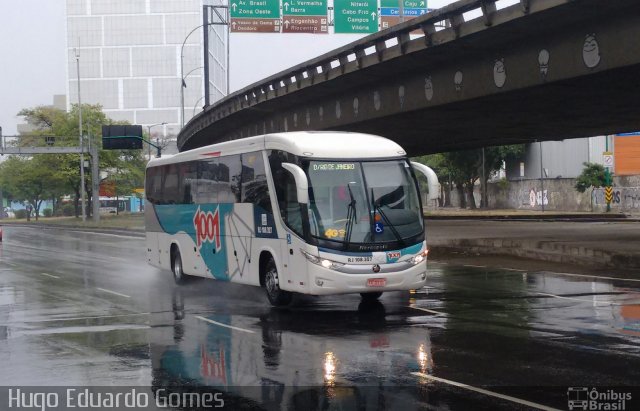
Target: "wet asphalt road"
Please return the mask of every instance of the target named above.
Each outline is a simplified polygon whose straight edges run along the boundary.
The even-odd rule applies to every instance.
[[[179,392],[184,389],[223,391],[228,409],[515,409],[549,408],[567,409],[568,387],[612,387],[623,393],[640,384],[640,281],[587,277],[544,272],[528,272],[430,263],[428,287],[413,293],[390,293],[374,304],[360,304],[359,296],[299,297],[289,309],[272,309],[261,289],[196,279],[181,288],[174,285],[170,273],[146,265],[144,239],[82,232],[4,227],[4,240],[0,245],[0,386],[39,385],[139,386],[151,392]],[[640,395],[626,402],[626,409],[640,409]]]

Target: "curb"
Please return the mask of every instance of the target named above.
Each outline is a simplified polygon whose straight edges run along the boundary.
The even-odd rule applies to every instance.
[[[640,254],[629,254],[581,246],[576,246],[557,241],[544,241],[509,239],[463,239],[459,240],[452,240],[442,244],[431,245],[430,249],[435,254],[444,254],[453,252],[478,254],[498,256],[508,256],[526,258],[541,261],[593,267],[611,268],[623,270],[640,270]]]

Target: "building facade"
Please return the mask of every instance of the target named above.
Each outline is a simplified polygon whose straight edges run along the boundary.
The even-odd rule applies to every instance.
[[[598,137],[582,138],[526,144],[524,159],[520,162],[514,161],[507,164],[506,176],[508,180],[522,180],[543,178],[547,179],[562,178],[575,178],[580,175],[584,167],[583,163],[588,162],[592,163],[603,164],[604,159],[603,154],[608,148],[613,152],[613,136],[596,136]]]
[[[182,90],[184,94],[184,123],[202,109],[204,88],[203,18],[203,5],[212,2],[200,0],[66,0],[67,29],[67,105],[78,103],[78,78],[80,78],[80,98],[82,103],[100,104],[107,116],[114,120],[143,125],[143,131],[150,132],[152,138],[177,136],[182,123]],[[220,86],[221,71],[226,72],[226,59],[221,58],[220,50],[227,50],[223,43],[227,38],[226,26],[209,26],[210,62],[210,73],[217,71],[216,83],[210,92],[212,102],[227,93],[226,81]]]

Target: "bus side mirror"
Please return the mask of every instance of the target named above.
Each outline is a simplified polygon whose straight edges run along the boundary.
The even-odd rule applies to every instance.
[[[428,184],[429,191],[428,198],[430,200],[436,200],[440,198],[440,185],[436,173],[432,169],[425,165],[417,162],[410,162],[414,170],[418,171],[426,177]]]
[[[309,201],[308,196],[308,183],[306,175],[304,171],[298,166],[294,164],[290,163],[282,163],[282,167],[293,175],[296,185],[298,202],[302,204],[308,204]]]

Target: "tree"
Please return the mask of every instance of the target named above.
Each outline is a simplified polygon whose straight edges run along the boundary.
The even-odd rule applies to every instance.
[[[18,114],[25,117],[26,122],[37,130],[30,135],[21,137],[19,145],[43,145],[42,135],[55,136],[55,140],[47,142],[57,146],[77,146],[79,142],[79,106],[73,104],[70,112],[43,106],[23,110]],[[80,176],[80,157],[77,153],[76,154],[50,155],[47,168],[55,180],[65,182],[60,186],[55,185],[60,189],[52,198],[53,199],[73,192],[76,218],[80,216],[81,181]],[[130,181],[137,187],[141,187],[144,180],[145,161],[140,150],[101,150],[99,154],[99,168],[103,170],[114,169],[120,170],[125,176],[125,181]],[[103,113],[100,105],[82,104],[83,132],[86,136],[84,144],[100,144],[101,130],[102,125],[116,124]],[[92,208],[91,203],[93,196],[91,184],[87,183],[85,187],[86,196],[89,200],[87,210],[89,216]],[[91,170],[86,169],[85,178],[86,183],[91,181]]]
[[[606,185],[606,175],[605,171],[604,166],[594,163],[584,162],[583,164],[585,167],[582,172],[578,177],[575,186],[575,188],[578,192],[583,193],[590,187],[602,187]]]
[[[0,165],[0,182],[3,187],[7,187],[13,195],[14,200],[25,202],[32,207],[35,212],[36,221],[38,220],[40,207],[43,200],[51,197],[61,182],[52,175],[49,169],[40,157],[27,158],[20,156],[12,156]]]
[[[482,178],[482,149],[472,149],[424,156],[416,158],[417,161],[422,162],[433,168],[440,177],[448,177],[444,185],[445,189],[445,206],[451,205],[449,197],[454,185],[459,195],[461,208],[466,208],[468,203],[470,208],[476,209],[474,194],[475,183]],[[524,153],[524,145],[510,145],[506,146],[488,147],[484,149],[484,175],[485,179],[481,187],[486,187],[486,183],[491,175],[500,170],[505,159],[521,158]],[[483,189],[481,207],[488,207],[487,195]]]
[[[440,207],[451,207],[451,202],[450,195],[451,191],[450,178],[451,173],[448,167],[444,154],[440,153],[427,155],[414,158],[411,160],[419,162],[428,166],[435,172],[438,177],[441,187],[441,195],[438,201]]]

